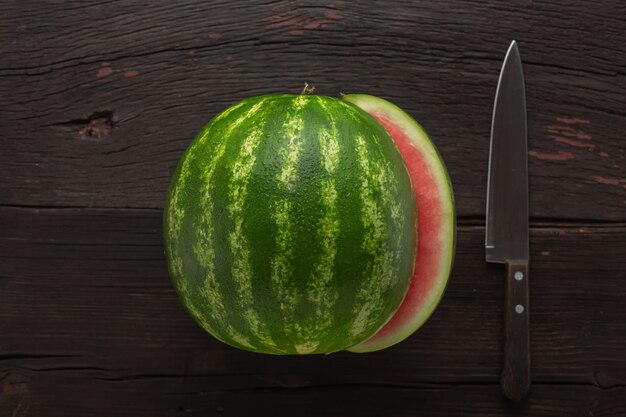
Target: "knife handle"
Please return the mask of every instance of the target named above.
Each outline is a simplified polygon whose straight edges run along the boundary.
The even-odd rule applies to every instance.
[[[505,322],[504,355],[504,361],[501,379],[501,385],[505,396],[513,400],[520,400],[527,396],[530,386],[530,359],[529,336],[529,286],[528,261],[507,261],[506,266]]]

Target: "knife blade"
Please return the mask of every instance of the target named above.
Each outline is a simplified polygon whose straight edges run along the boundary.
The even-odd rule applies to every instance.
[[[504,263],[506,277],[504,343],[504,359],[501,381],[503,392],[509,399],[520,400],[526,396],[530,387],[529,312],[528,274],[529,252],[528,223],[528,174],[527,151],[527,126],[525,88],[522,63],[517,44],[514,40],[506,53],[497,87],[493,112],[489,158],[486,217],[485,245],[487,262]]]

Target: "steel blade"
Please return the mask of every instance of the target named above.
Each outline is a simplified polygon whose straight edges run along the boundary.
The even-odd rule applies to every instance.
[[[528,177],[527,154],[527,125],[525,91],[522,63],[516,42],[514,40],[508,49],[499,78],[494,106],[492,124],[489,162],[486,216],[486,262],[505,262],[509,260],[528,260],[529,255],[528,232]]]

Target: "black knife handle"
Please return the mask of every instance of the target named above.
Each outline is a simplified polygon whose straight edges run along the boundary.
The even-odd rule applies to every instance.
[[[530,359],[529,336],[529,286],[528,261],[507,261],[506,266],[505,320],[504,361],[501,379],[501,383],[504,395],[513,400],[521,400],[527,396],[530,386]]]

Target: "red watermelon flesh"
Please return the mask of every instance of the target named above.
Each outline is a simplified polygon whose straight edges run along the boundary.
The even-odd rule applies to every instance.
[[[420,125],[405,112],[391,103],[376,97],[356,94],[343,96],[345,100],[350,101],[369,113],[385,127],[396,143],[406,163],[414,189],[418,210],[418,225],[417,254],[413,278],[409,289],[400,307],[386,324],[371,338],[349,349],[354,352],[371,352],[389,347],[405,339],[418,329],[430,316],[440,301],[446,286],[453,262],[455,241],[455,214],[452,187],[444,164],[434,145]]]

